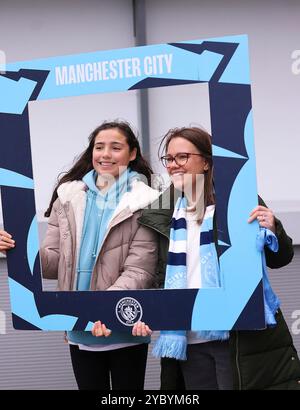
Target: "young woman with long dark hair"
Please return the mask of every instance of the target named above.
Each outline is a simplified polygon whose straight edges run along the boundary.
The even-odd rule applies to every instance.
[[[40,251],[44,278],[58,279],[58,289],[62,291],[111,290],[144,289],[153,286],[155,279],[157,256],[157,236],[151,229],[141,226],[137,221],[142,209],[158,197],[158,193],[147,185],[151,178],[152,170],[142,155],[138,141],[129,124],[125,122],[115,121],[103,123],[90,134],[88,146],[70,170],[62,177],[55,188],[45,216],[49,217],[47,233]],[[69,343],[73,368],[79,389],[90,389],[101,390],[110,388],[120,390],[143,390],[149,337],[134,337],[133,335],[109,330],[109,324],[98,321],[91,332],[85,331],[68,331],[66,336]],[[8,233],[1,231],[0,250],[7,250],[15,245]]]

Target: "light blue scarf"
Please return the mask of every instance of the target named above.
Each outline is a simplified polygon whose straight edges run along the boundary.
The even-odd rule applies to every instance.
[[[273,232],[268,229],[264,228],[260,228],[259,234],[257,236],[256,244],[257,248],[262,254],[263,276],[264,301],[265,317],[266,323],[271,326],[276,325],[275,315],[280,306],[280,301],[272,289],[269,281],[266,263],[264,248],[265,246],[269,248],[272,252],[277,252],[279,247],[277,238]]]
[[[187,274],[186,259],[187,245],[186,198],[178,198],[174,211],[171,226],[167,268],[166,270],[165,289],[178,289],[187,288]],[[213,223],[214,209],[210,206],[206,210],[201,227],[200,238],[200,266],[199,275],[201,275],[201,284],[202,288],[221,287],[220,278],[219,264],[214,241],[213,232]],[[272,325],[276,324],[275,313],[279,306],[279,301],[271,288],[268,278],[264,250],[264,246],[268,246],[275,253],[278,249],[277,237],[270,231],[262,227],[257,237],[257,249],[262,252],[264,297],[265,313],[266,323]],[[156,358],[165,357],[174,358],[178,360],[186,360],[187,336],[187,331],[162,331],[154,346],[152,353]],[[227,340],[229,337],[229,332],[220,330],[210,331],[197,331],[197,337],[206,340]]]

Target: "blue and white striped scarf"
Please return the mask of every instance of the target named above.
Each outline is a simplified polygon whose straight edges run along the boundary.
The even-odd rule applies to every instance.
[[[187,288],[187,268],[186,264],[187,242],[187,227],[186,214],[187,202],[185,196],[177,200],[174,211],[171,225],[170,240],[165,282],[165,289],[182,289]],[[213,235],[213,226],[214,206],[208,206],[206,210],[201,226],[199,245],[200,255],[200,264],[199,275],[201,275],[201,288],[221,287],[220,281],[219,266]],[[152,353],[155,357],[169,357],[181,360],[186,360],[187,335],[187,331],[162,331],[154,346]],[[228,331],[199,331],[196,335],[200,338],[208,340],[223,340],[229,337]]]
[[[179,198],[176,204],[173,215],[171,227],[167,271],[166,269],[165,289],[178,289],[187,288],[187,272],[186,263],[187,241],[187,233],[186,210],[187,203],[185,198]],[[209,206],[206,210],[201,227],[200,240],[200,263],[201,287],[221,287],[220,280],[219,265],[213,237],[213,225],[214,207]],[[268,277],[265,254],[264,250],[265,246],[274,252],[278,252],[278,241],[274,233],[265,228],[260,228],[256,241],[257,250],[262,253],[262,261],[264,300],[265,320],[267,325],[272,326],[276,325],[275,315],[280,305],[280,301],[272,289]],[[152,353],[156,358],[165,357],[174,358],[180,360],[186,360],[187,336],[187,331],[162,331],[154,346]],[[197,331],[197,337],[207,340],[225,340],[229,338],[229,331]]]

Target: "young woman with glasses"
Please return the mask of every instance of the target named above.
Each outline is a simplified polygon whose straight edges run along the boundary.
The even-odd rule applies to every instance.
[[[165,203],[162,197],[173,198],[171,209],[159,209],[155,205],[150,209],[144,210],[138,222],[159,232],[159,270],[161,281],[165,283],[165,288],[187,288],[220,287],[218,258],[217,231],[215,216],[215,198],[213,184],[212,146],[210,134],[201,129],[194,127],[172,129],[167,133],[162,142],[164,153],[161,159],[172,181],[170,189],[162,194],[159,203]],[[187,389],[201,390],[212,389],[300,389],[300,363],[289,332],[279,307],[279,302],[271,287],[264,290],[264,297],[269,309],[269,314],[266,318],[268,325],[265,330],[241,331],[186,331],[162,332],[154,347],[154,355],[161,358],[161,388],[166,390]],[[249,223],[257,219],[260,226],[278,245],[277,253],[264,247],[267,265],[273,268],[279,268],[286,265],[292,260],[293,254],[292,240],[286,234],[281,223],[259,197],[259,204],[249,215]],[[138,335],[146,334],[151,331],[144,323],[134,325],[133,334]],[[177,269],[180,256],[180,273]],[[206,237],[206,242],[201,239]]]

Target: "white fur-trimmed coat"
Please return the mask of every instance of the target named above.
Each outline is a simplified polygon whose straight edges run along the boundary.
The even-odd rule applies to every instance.
[[[114,212],[107,231],[102,247],[96,260],[91,280],[91,290],[112,290],[145,289],[151,287],[155,281],[157,258],[157,240],[156,233],[152,230],[139,224],[137,220],[141,214],[141,210],[155,200],[159,195],[157,191],[149,187],[141,181],[132,182],[132,189],[123,195],[120,202]],[[43,276],[48,279],[58,279],[58,289],[64,291],[76,290],[77,275],[76,268],[85,212],[87,187],[83,181],[73,181],[62,184],[58,190],[58,197],[54,204],[49,218],[47,232],[40,252],[41,254]]]

